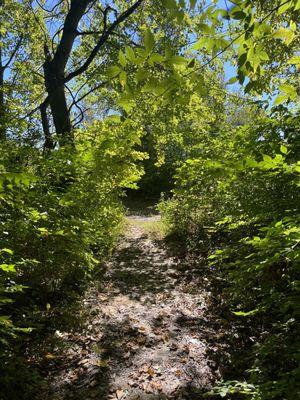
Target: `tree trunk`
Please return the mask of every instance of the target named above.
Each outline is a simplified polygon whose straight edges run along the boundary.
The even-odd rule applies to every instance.
[[[46,43],[44,48],[45,54],[44,73],[46,90],[47,90],[50,107],[56,132],[58,136],[60,146],[69,143],[73,143],[73,135],[69,109],[67,105],[65,89],[65,83],[86,71],[98,53],[101,48],[118,25],[124,21],[142,4],[143,0],[138,0],[125,11],[118,16],[118,18],[107,27],[109,19],[109,12],[112,8],[108,5],[103,12],[103,26],[102,31],[98,32],[100,36],[96,44],[83,64],[76,70],[65,76],[66,67],[71,54],[75,39],[80,34],[77,29],[80,21],[84,15],[88,6],[94,0],[71,0],[69,9],[65,19],[61,38],[54,55],[52,57]]]
[[[79,22],[84,14],[88,4],[93,0],[72,0],[70,8],[65,20],[61,39],[53,58],[52,58],[46,44],[45,47],[45,55],[44,72],[46,89],[48,93],[51,112],[56,133],[58,136],[60,145],[64,145],[68,143],[73,143],[72,125],[70,119],[70,112],[67,105],[64,82],[65,78],[65,69],[71,53],[75,38],[77,37],[77,29]]]
[[[60,145],[64,145],[73,141],[72,128],[70,117],[70,113],[67,104],[64,85],[64,75],[60,76],[57,68],[53,60],[47,60],[44,64],[44,69],[45,83],[46,89],[48,93],[51,112],[56,133],[58,136]],[[44,129],[44,134],[48,133],[47,129]],[[44,123],[43,126],[45,128]]]
[[[45,102],[41,104],[40,109],[42,124],[44,134],[45,138],[44,147],[44,152],[48,152],[46,151],[51,150],[55,147],[55,145],[52,139],[50,131],[49,122],[47,112],[48,102]]]

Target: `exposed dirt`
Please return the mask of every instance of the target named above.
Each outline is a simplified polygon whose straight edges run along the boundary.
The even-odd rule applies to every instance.
[[[48,360],[47,371],[49,386],[42,398],[47,399],[100,399],[136,400],[165,399],[190,399],[199,398],[198,393],[208,390],[220,374],[211,356],[218,349],[217,342],[219,337],[223,335],[216,320],[211,324],[210,308],[211,294],[205,287],[205,279],[197,278],[193,275],[191,266],[169,251],[162,238],[154,239],[145,228],[145,223],[159,223],[159,215],[129,215],[128,220],[128,227],[115,252],[107,264],[107,271],[103,280],[88,290],[84,298],[81,312],[84,317],[84,326],[77,331],[63,332],[57,331],[55,335],[59,345],[46,357]]]

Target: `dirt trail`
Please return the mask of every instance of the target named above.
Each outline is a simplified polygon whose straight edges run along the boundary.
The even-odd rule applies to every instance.
[[[171,254],[161,238],[156,240],[146,230],[148,223],[159,223],[159,216],[147,216],[131,215],[128,219],[128,228],[107,266],[107,271],[100,287],[93,287],[86,293],[83,304],[83,310],[86,321],[80,335],[73,332],[57,332],[58,337],[64,342],[64,362],[59,369],[54,368],[48,377],[52,387],[44,398],[53,399],[102,399],[134,400],[167,399],[198,399],[197,392],[209,389],[219,374],[207,350],[213,353],[215,330],[209,323],[208,308],[211,294],[199,287],[199,281],[191,276],[190,266],[186,265],[177,257]]]

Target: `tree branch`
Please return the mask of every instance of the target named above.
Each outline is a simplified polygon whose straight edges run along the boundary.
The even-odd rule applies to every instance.
[[[21,45],[23,39],[23,35],[22,33],[14,49],[5,65],[2,67],[4,70],[8,67],[16,54]]]
[[[72,103],[69,107],[69,112],[74,105],[77,107],[77,103],[79,103],[81,101],[90,94],[104,86],[109,82],[106,81],[104,82],[102,82],[95,87],[91,88],[89,91],[84,94],[78,99],[77,100],[73,98],[73,102]]]
[[[87,7],[91,0],[73,0],[69,11],[66,17],[64,24],[62,36],[57,48],[55,54],[53,58],[53,62],[61,75],[65,74],[64,73],[65,67],[67,63],[72,50],[73,44],[76,38],[77,34],[77,28],[80,20],[85,12]]]
[[[91,52],[86,60],[81,67],[74,71],[69,74],[64,80],[64,82],[67,82],[86,71],[90,65],[93,61],[101,47],[104,45],[109,37],[113,32],[116,27],[124,21],[142,4],[143,0],[138,0],[130,7],[117,18],[107,29],[104,27],[103,32],[98,42]],[[105,17],[104,22],[105,24]]]
[[[56,8],[63,3],[64,0],[59,1],[59,3],[55,5],[54,5],[52,9],[47,9],[37,0],[36,1],[37,3],[40,8],[44,11],[48,13],[52,13],[55,9]]]

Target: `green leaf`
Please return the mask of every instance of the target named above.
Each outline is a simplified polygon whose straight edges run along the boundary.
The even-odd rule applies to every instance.
[[[122,71],[119,76],[119,80],[123,88],[125,86],[127,79],[127,75],[125,71]]]
[[[142,92],[148,93],[152,92],[156,92],[155,91],[157,87],[157,82],[149,82],[145,84],[142,89]]]
[[[163,2],[166,8],[167,8],[172,11],[176,10],[177,9],[177,5],[175,0],[163,0]]]
[[[292,42],[295,36],[295,32],[294,32],[290,29],[282,27],[280,27],[273,35],[273,37],[280,39],[281,39],[288,45]]]
[[[192,11],[195,7],[197,2],[197,0],[190,0],[190,8]]]
[[[197,42],[193,44],[192,49],[194,50],[198,50],[204,47],[205,47],[205,46],[207,39],[208,38],[202,37],[196,41]]]
[[[288,60],[288,64],[293,64],[297,66],[298,67],[300,67],[300,56],[296,56],[298,55],[294,56]]]
[[[106,74],[108,77],[113,78],[117,76],[122,70],[119,66],[111,66],[107,68]]]
[[[112,114],[108,116],[107,116],[106,120],[111,121],[117,123],[119,123],[121,120],[121,116],[118,114]]]
[[[239,316],[243,316],[243,317],[247,316],[251,316],[257,314],[259,311],[259,309],[255,309],[248,312],[245,312],[241,311],[233,312],[234,315]]]
[[[135,102],[130,97],[126,96],[122,96],[117,102],[117,104],[121,106],[127,113],[129,113],[135,105]]]
[[[177,55],[175,56],[174,56],[169,60],[171,64],[177,65],[181,65],[186,64],[187,60],[184,57]]]
[[[262,52],[257,53],[257,55],[260,59],[264,61],[268,61],[269,60],[269,56],[268,55],[265,51],[260,51]]]
[[[118,57],[119,61],[119,62],[122,67],[125,67],[127,62],[126,59],[125,55],[124,54],[120,48],[119,53]]]
[[[289,97],[286,95],[281,94],[279,95],[275,98],[275,99],[273,104],[276,105],[282,104],[283,102],[287,101]]]
[[[127,59],[133,62],[134,62],[136,57],[135,58],[135,53],[133,49],[131,47],[127,46],[126,45],[125,52]]]
[[[273,160],[269,155],[263,154],[263,159],[264,161],[269,163],[273,163]]]
[[[149,76],[149,72],[147,70],[143,69],[139,69],[136,73],[135,76],[138,82],[140,82],[144,80]]]
[[[279,86],[279,90],[285,93],[286,93],[287,96],[293,100],[294,99],[297,97],[297,92],[295,87],[289,84],[286,84],[286,83]]]
[[[238,66],[240,67],[244,65],[247,59],[247,53],[245,53],[241,54],[238,58]]]
[[[238,79],[237,77],[233,77],[228,80],[226,84],[230,85],[235,83],[239,80]]]
[[[195,59],[193,58],[188,64],[188,68],[194,68],[195,64]]]
[[[150,53],[154,46],[154,37],[151,31],[149,29],[145,32],[144,37],[144,41],[145,49],[146,49],[148,53]]]
[[[4,253],[3,252],[8,254],[13,255],[13,251],[12,250],[7,248],[4,248],[0,250],[0,253]]]
[[[199,92],[202,96],[205,96],[208,92],[208,90],[205,83],[203,76],[198,76],[198,81],[195,87],[195,90]]]
[[[287,154],[288,150],[286,146],[282,145],[280,146],[280,150],[283,154]]]
[[[16,272],[15,267],[13,264],[0,264],[0,270],[1,270],[5,272]]]
[[[243,11],[237,11],[235,12],[234,12],[231,14],[232,18],[237,20],[241,20],[245,19],[246,15]]]
[[[292,1],[282,0],[281,3],[282,4],[278,9],[277,14],[280,15],[287,11],[292,5]]]
[[[162,63],[164,59],[164,57],[158,53],[153,53],[149,58],[149,63],[152,64],[155,62],[158,63]]]

